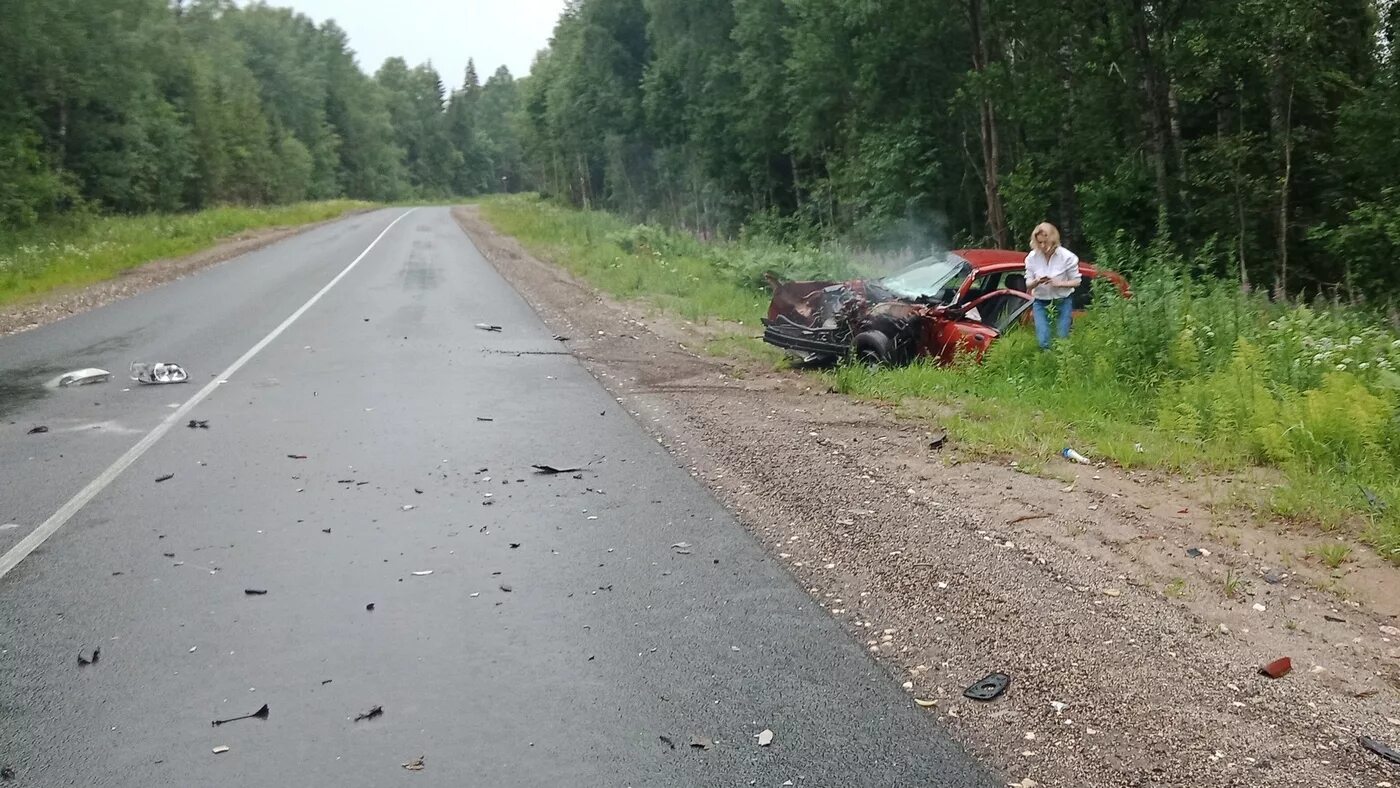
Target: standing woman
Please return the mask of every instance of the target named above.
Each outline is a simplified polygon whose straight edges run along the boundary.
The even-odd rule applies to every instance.
[[[1056,312],[1057,337],[1068,337],[1072,319],[1071,296],[1081,281],[1077,255],[1060,245],[1060,234],[1055,226],[1047,222],[1039,224],[1034,230],[1031,240],[1032,248],[1025,261],[1027,287],[1033,298],[1034,321],[1037,341],[1042,350],[1049,350],[1051,338],[1048,310],[1052,303]]]

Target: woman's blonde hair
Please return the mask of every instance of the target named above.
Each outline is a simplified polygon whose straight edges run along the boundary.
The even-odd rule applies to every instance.
[[[1052,224],[1048,222],[1043,222],[1035,227],[1030,238],[1030,246],[1032,250],[1036,250],[1036,236],[1044,232],[1051,244],[1050,251],[1052,252],[1060,246],[1060,234],[1057,228]]]

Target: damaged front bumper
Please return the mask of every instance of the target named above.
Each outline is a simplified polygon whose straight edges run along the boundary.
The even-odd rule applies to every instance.
[[[851,350],[851,339],[848,331],[837,328],[803,326],[780,317],[774,320],[762,320],[765,327],[763,339],[767,343],[791,352],[810,362],[818,360],[836,360],[849,354]]]

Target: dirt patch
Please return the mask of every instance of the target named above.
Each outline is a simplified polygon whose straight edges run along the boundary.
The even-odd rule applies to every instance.
[[[1361,555],[1336,572],[1300,559],[1306,546],[1323,540],[1242,522],[1189,486],[1150,474],[1071,464],[1050,469],[1064,479],[1034,477],[1007,465],[960,461],[956,435],[940,450],[929,449],[927,423],[829,393],[811,377],[696,355],[707,333],[605,298],[491,230],[470,208],[455,213],[482,252],[523,295],[606,387],[713,490],[828,611],[902,683],[952,734],[1015,782],[1030,778],[1046,786],[1373,786],[1396,782],[1397,772],[1357,745],[1358,735],[1400,742],[1400,598],[1396,570],[1373,555]],[[1010,691],[990,705],[962,698],[963,689],[994,670],[1012,675]],[[1293,673],[1275,681],[1258,674],[1258,667],[1283,655],[1292,657]],[[1272,484],[1263,477],[1231,484]]]
[[[183,257],[158,260],[127,270],[108,280],[80,287],[59,289],[36,297],[0,307],[0,337],[29,330],[130,297],[212,266],[272,244],[294,235],[364,212],[358,209],[324,221],[290,227],[272,227],[246,231],[219,242],[215,246]]]

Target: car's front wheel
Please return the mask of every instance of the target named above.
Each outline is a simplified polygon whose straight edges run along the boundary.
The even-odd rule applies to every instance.
[[[885,333],[878,331],[865,331],[855,336],[853,344],[856,358],[862,363],[872,367],[883,366],[889,364],[892,358],[893,348],[893,340]]]

